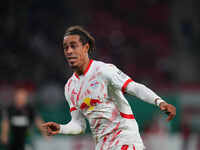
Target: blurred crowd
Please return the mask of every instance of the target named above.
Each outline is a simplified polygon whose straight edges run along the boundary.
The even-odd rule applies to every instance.
[[[54,81],[62,84],[70,75],[71,71],[65,66],[62,47],[63,34],[66,28],[70,25],[81,25],[88,29],[93,34],[96,39],[97,51],[92,54],[95,58],[116,64],[120,68],[126,72],[136,80],[146,82],[152,86],[159,87],[173,86],[179,79],[177,73],[175,64],[178,58],[176,55],[173,36],[172,28],[170,25],[170,20],[172,15],[172,2],[164,0],[129,0],[125,3],[121,0],[100,1],[98,2],[90,0],[82,1],[75,0],[71,1],[46,1],[32,0],[24,1],[8,0],[2,6],[0,28],[1,32],[0,39],[1,55],[0,64],[2,72],[0,82],[26,81],[30,81],[39,86],[44,84],[50,81]],[[192,21],[182,19],[180,27],[182,34],[188,38],[187,42],[194,40],[198,40],[198,38],[194,38],[191,32],[194,32]],[[194,62],[194,56],[190,57],[191,62],[186,66],[193,69],[196,76],[200,73],[194,69],[195,63],[199,66],[198,62]],[[199,80],[197,77],[194,81]]]
[[[0,7],[0,67],[1,71],[0,86],[0,105],[5,106],[12,103],[13,93],[17,87],[25,87],[37,100],[37,96],[45,104],[50,101],[49,106],[53,107],[55,103],[59,103],[64,100],[63,91],[64,84],[72,72],[67,66],[63,53],[62,43],[64,30],[71,25],[80,25],[86,28],[95,37],[97,50],[91,54],[91,58],[113,63],[129,75],[136,81],[141,82],[154,89],[174,94],[179,87],[190,91],[194,89],[197,94],[199,90],[200,60],[199,62],[200,54],[199,50],[200,44],[199,1],[197,0],[184,0],[180,1],[176,0],[128,0],[124,1],[120,0],[100,0],[102,1],[86,0],[82,1],[76,0],[44,1],[36,0],[6,0]],[[186,142],[189,134],[190,128],[186,122],[182,121],[182,127]],[[189,108],[192,111],[196,101],[183,111],[187,113]],[[197,110],[191,115],[196,114],[198,119],[199,115]],[[196,109],[200,108],[199,101]]]
[[[135,79],[148,81],[153,84],[170,83],[174,81],[172,69],[167,62],[172,50],[170,42],[170,35],[168,23],[169,11],[169,2],[165,1],[141,1],[135,0],[124,2],[120,0],[114,1],[104,1],[96,2],[89,0],[81,2],[76,0],[72,1],[41,1],[36,0],[23,1],[7,0],[1,10],[1,21],[0,25],[1,33],[0,38],[1,54],[0,65],[2,69],[1,82],[26,81],[30,81],[39,86],[47,82],[52,81],[63,83],[69,75],[70,71],[65,67],[62,46],[63,33],[68,26],[78,24],[87,28],[95,36],[97,45],[97,51],[93,54],[95,58],[116,64]]]

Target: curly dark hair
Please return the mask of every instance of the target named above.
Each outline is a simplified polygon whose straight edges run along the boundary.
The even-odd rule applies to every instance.
[[[64,37],[68,36],[69,35],[78,35],[80,36],[80,40],[83,45],[85,45],[87,42],[89,45],[89,50],[88,52],[90,53],[94,51],[96,49],[95,44],[95,40],[93,36],[91,36],[91,34],[82,27],[77,25],[75,26],[71,26],[68,28],[67,29],[65,32]]]

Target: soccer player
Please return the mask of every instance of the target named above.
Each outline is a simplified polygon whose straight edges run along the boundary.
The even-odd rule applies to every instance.
[[[64,54],[68,62],[69,66],[73,69],[74,73],[69,79],[65,86],[65,96],[67,101],[70,106],[70,110],[72,118],[68,124],[58,124],[54,122],[48,122],[43,125],[49,135],[62,134],[79,134],[83,133],[86,127],[85,118],[89,121],[91,130],[96,143],[96,150],[142,150],[145,148],[139,133],[138,126],[129,104],[125,98],[123,93],[127,93],[135,96],[146,102],[156,105],[162,110],[168,112],[168,121],[172,119],[176,114],[176,110],[174,106],[166,102],[151,90],[145,86],[132,80],[130,77],[125,74],[112,64],[108,64],[100,61],[93,60],[89,58],[89,52],[95,51],[95,39],[85,30],[79,26],[72,26],[67,29],[64,35],[63,45],[64,49]]]

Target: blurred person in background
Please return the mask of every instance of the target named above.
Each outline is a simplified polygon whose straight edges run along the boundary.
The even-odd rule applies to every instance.
[[[80,134],[84,132],[86,128],[85,118],[88,120],[96,145],[96,150],[103,150],[107,149],[120,150],[142,150],[145,148],[142,141],[139,131],[138,126],[129,104],[123,94],[126,93],[136,96],[144,101],[158,106],[162,111],[166,111],[168,114],[167,120],[169,121],[176,115],[176,109],[173,105],[169,104],[151,90],[145,86],[132,80],[130,77],[125,74],[112,64],[108,64],[99,61],[93,60],[89,58],[89,53],[95,50],[95,39],[85,30],[79,26],[72,26],[67,29],[64,36],[63,46],[64,48],[64,53],[69,65],[74,71],[73,75],[69,79],[65,86],[65,96],[70,108],[72,119],[68,124],[58,124],[54,122],[48,122],[43,125],[48,135],[63,134]]]
[[[16,89],[13,103],[3,110],[3,114],[1,134],[1,141],[5,146],[9,150],[24,150],[25,148],[26,138],[28,129],[30,128],[33,123],[35,123],[35,124],[44,136],[45,136],[42,126],[43,120],[38,115],[35,110],[33,106],[28,102],[28,98],[29,94],[27,90],[23,88]]]

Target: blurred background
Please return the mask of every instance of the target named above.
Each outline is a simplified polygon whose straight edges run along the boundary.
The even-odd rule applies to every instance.
[[[165,123],[166,116],[159,111],[156,107],[145,103],[132,96],[126,95],[131,105],[139,125],[143,140],[148,150],[166,150],[170,149],[175,150],[200,150],[200,68],[200,14],[199,10],[200,0],[102,0],[100,1],[88,0],[81,1],[77,0],[61,0],[57,1],[37,0],[6,0],[1,3],[0,8],[0,104],[1,111],[0,116],[2,121],[3,115],[3,109],[13,103],[13,97],[15,89],[19,87],[26,88],[29,93],[29,100],[35,107],[38,113],[44,121],[55,121],[59,123],[67,123],[70,119],[69,107],[64,98],[64,86],[72,72],[68,67],[63,55],[62,43],[64,30],[71,25],[81,25],[91,32],[91,34],[95,37],[97,50],[91,56],[92,58],[111,63],[116,65],[136,81],[145,84],[170,103],[177,107],[177,116],[171,123]],[[85,135],[79,136],[55,136],[49,139],[44,138],[34,124],[27,134],[26,145],[26,150],[42,150],[46,149],[51,150],[93,150],[94,146],[89,129]],[[0,149],[5,150],[5,145],[1,144]]]

